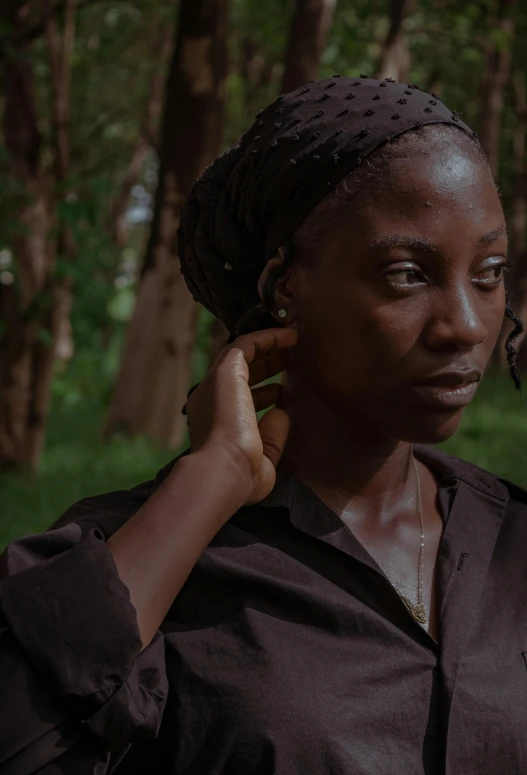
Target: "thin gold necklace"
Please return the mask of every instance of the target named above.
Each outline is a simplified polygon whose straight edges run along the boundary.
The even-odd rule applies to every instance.
[[[422,586],[423,566],[424,544],[424,527],[422,506],[420,478],[417,465],[414,457],[412,453],[412,457],[417,479],[417,506],[421,528],[421,535],[419,556],[418,577],[418,599],[416,605],[412,604],[408,597],[402,594],[396,586],[392,584],[401,598],[404,602],[413,618],[420,624],[426,624],[426,612],[422,600]]]

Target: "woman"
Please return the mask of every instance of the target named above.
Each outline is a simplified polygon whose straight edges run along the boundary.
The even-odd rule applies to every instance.
[[[521,388],[512,341],[523,326],[509,306],[504,281],[507,245],[503,211],[487,160],[473,132],[435,96],[393,81],[333,77],[298,88],[264,110],[242,141],[217,160],[197,181],[183,211],[179,237],[181,267],[192,295],[226,323],[232,335],[187,403],[191,446],[152,481],[132,489],[80,501],[44,534],[15,540],[4,553],[1,604],[2,773],[280,774],[525,773],[527,766],[527,622],[524,588],[527,580],[527,492],[514,484],[430,446],[453,436],[486,368],[506,314],[516,323],[506,345],[513,382]],[[283,371],[282,385],[253,386]],[[258,422],[255,412],[277,404]]]

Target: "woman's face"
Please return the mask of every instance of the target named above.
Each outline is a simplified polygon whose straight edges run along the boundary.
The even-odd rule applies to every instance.
[[[463,406],[433,406],[414,387],[439,371],[474,368],[483,373],[494,349],[504,318],[505,292],[502,276],[507,250],[506,227],[500,200],[490,173],[482,161],[451,145],[440,150],[391,161],[389,181],[375,195],[350,204],[324,241],[323,254],[314,269],[293,265],[287,287],[299,340],[290,364],[291,375],[308,381],[317,395],[346,418],[389,437],[416,443],[438,443],[452,436],[460,422]]]

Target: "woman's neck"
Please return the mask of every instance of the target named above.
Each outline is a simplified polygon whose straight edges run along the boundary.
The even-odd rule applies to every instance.
[[[357,510],[387,519],[405,504],[406,498],[415,498],[415,483],[412,462],[412,444],[384,436],[369,423],[365,424],[358,406],[355,416],[346,417],[305,389],[294,389],[284,380],[282,394],[277,405],[288,413],[291,423],[288,438],[278,467],[300,478],[337,512]]]

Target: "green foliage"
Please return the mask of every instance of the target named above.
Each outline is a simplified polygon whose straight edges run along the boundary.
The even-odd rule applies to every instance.
[[[37,337],[45,346],[49,347],[53,345],[53,336],[49,329],[41,327],[37,331]]]
[[[117,291],[108,302],[107,307],[107,311],[110,318],[116,322],[127,323],[132,317],[136,299],[136,294],[133,289],[128,286]]]
[[[527,413],[526,400],[516,390],[510,377],[506,374],[491,371],[486,373],[474,400],[464,411],[463,417],[457,433],[449,440],[437,446],[445,451],[475,463],[497,475],[504,477],[527,489],[527,447],[525,443],[527,432]]]
[[[280,82],[283,72],[282,60],[287,38],[288,25],[293,11],[293,0],[268,0],[264,3],[252,3],[245,0],[234,0],[230,20],[229,51],[231,66],[228,82],[228,96],[224,134],[224,141],[226,146],[236,142],[254,119],[254,114],[270,102],[274,100],[279,92]]]

